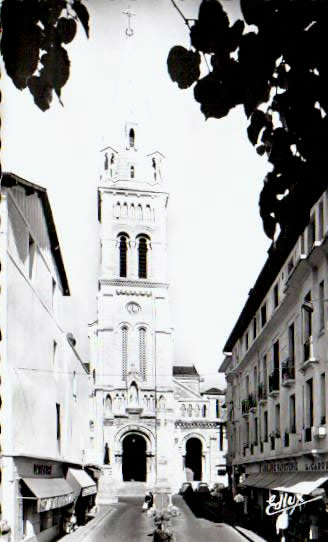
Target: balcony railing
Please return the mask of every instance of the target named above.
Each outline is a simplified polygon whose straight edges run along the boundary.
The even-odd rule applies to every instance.
[[[266,384],[262,383],[261,382],[258,386],[258,397],[259,401],[262,401],[267,400],[267,388]]]
[[[295,380],[295,363],[293,358],[287,358],[282,364],[282,383],[285,383],[289,381]]]
[[[255,395],[256,394],[249,394],[248,398],[249,404],[249,408],[252,409],[256,408],[257,406],[257,401]]]
[[[279,369],[275,369],[269,376],[269,393],[276,392],[277,392],[280,390],[280,386]]]

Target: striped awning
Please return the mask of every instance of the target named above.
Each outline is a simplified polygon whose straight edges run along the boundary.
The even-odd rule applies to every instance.
[[[257,473],[248,475],[243,482],[244,486],[263,488],[283,492],[307,495],[309,495],[316,489],[321,486],[324,482],[328,481],[328,472],[298,472],[296,473],[277,473],[273,474],[265,473]]]

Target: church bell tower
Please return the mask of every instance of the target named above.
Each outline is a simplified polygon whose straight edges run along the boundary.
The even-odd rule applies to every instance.
[[[168,297],[167,258],[167,219],[168,195],[164,173],[164,156],[157,150],[150,153],[145,150],[140,126],[135,122],[125,122],[118,145],[101,148],[100,182],[98,188],[98,205],[100,258],[97,305],[97,320],[92,331],[91,352],[95,402],[95,447],[102,463],[116,484],[133,481],[145,482],[149,487],[166,482],[170,474],[170,454],[172,450],[174,433],[172,368],[173,364],[173,340]]]

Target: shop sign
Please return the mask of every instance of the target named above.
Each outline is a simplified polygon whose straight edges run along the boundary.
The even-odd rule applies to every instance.
[[[305,470],[308,471],[328,471],[328,461],[319,461],[317,462],[309,463],[305,464]]]
[[[295,461],[288,461],[286,462],[282,462],[263,464],[260,465],[260,472],[266,473],[279,472],[297,472],[298,470],[298,463]]]
[[[294,512],[295,508],[304,505],[322,498],[322,496],[315,497],[311,499],[305,501],[302,494],[279,493],[281,495],[271,495],[270,498],[266,501],[268,504],[265,511],[267,515],[274,515],[282,512],[287,511],[291,514]]]
[[[96,487],[96,485],[93,485],[82,489],[82,493],[81,494],[82,497],[92,495],[96,493],[97,492]]]
[[[73,502],[74,498],[74,494],[70,492],[70,494],[47,498],[39,499],[37,505],[37,509],[38,513],[48,511],[56,508],[63,507]]]
[[[33,473],[34,475],[47,476],[51,476],[52,474],[52,465],[40,464],[34,464],[33,467]]]
[[[324,472],[328,472],[328,460],[322,460],[314,462],[303,461],[304,459],[293,459],[285,461],[263,463],[259,465],[259,472],[264,473],[282,473],[305,472],[317,472],[319,471]]]

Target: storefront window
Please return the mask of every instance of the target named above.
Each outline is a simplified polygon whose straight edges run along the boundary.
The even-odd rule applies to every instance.
[[[53,526],[53,512],[51,509],[50,511],[42,512],[40,514],[40,532],[44,530],[48,529]]]

